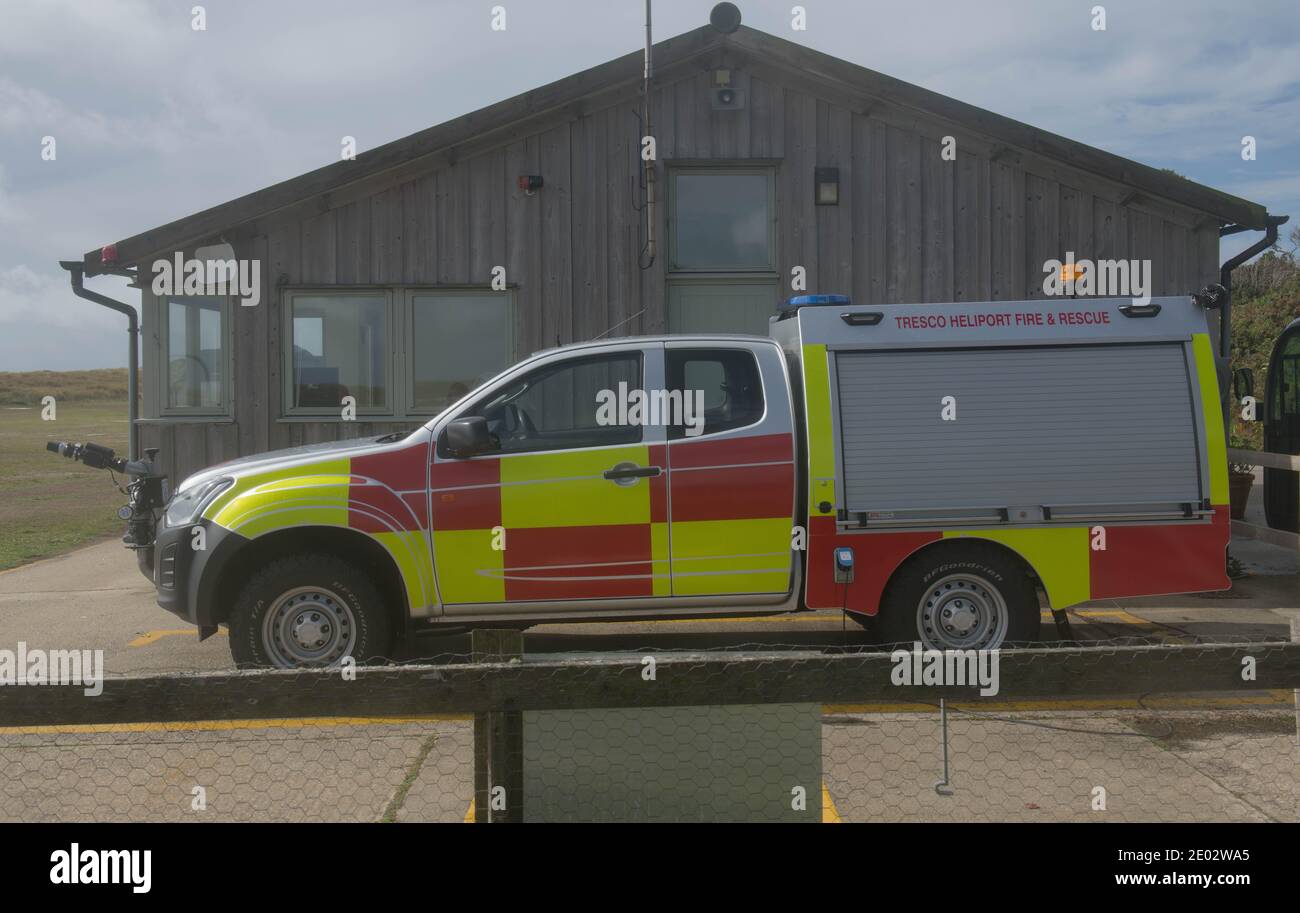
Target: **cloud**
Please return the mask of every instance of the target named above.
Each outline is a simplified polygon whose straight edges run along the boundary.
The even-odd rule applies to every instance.
[[[119,359],[119,318],[72,296],[57,262],[336,160],[342,135],[356,136],[363,151],[639,48],[644,37],[641,4],[558,0],[507,3],[508,30],[490,31],[491,6],[457,0],[395,0],[359,5],[353,0],[224,0],[207,4],[207,32],[191,29],[190,4],[158,0],[45,0],[6,3],[0,40],[0,224],[0,366],[71,359],[82,345],[87,361]],[[808,30],[793,32],[789,0],[740,0],[747,25],[1065,136],[1189,177],[1300,217],[1300,23],[1291,0],[1263,0],[1231,9],[1214,0],[1186,0],[1178,4],[1109,4],[1106,31],[1091,29],[1092,5],[1055,0],[1002,0],[995,4],[953,0],[885,4],[835,0],[806,4]],[[660,40],[705,24],[709,2],[662,0],[655,5],[655,37]],[[1250,134],[1260,142],[1257,162],[1240,160],[1240,137]],[[40,137],[58,139],[57,162],[40,160]],[[138,302],[138,292],[122,287],[112,297]]]
[[[39,272],[23,265],[0,269],[0,371],[48,370],[124,366],[127,362],[126,317],[73,295],[66,273]],[[129,304],[139,296],[125,288],[124,280],[110,279],[92,283],[98,291]]]

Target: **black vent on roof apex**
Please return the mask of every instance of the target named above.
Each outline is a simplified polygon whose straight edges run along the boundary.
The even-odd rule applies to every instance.
[[[741,23],[741,12],[735,4],[730,2],[722,2],[714,6],[710,14],[710,22],[714,29],[724,34],[729,34],[735,32]]]

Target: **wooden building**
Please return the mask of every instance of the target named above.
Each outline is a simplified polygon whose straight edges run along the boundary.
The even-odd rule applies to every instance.
[[[863,303],[1041,298],[1045,260],[1067,258],[1150,260],[1153,294],[1182,294],[1218,280],[1220,230],[1266,227],[1265,207],[968,105],[744,26],[728,34],[707,26],[656,44],[650,127],[656,142],[656,256],[646,263],[645,195],[641,167],[643,53],[636,52],[435,127],[91,252],[83,258],[86,275],[135,269],[142,294],[143,399],[140,446],[157,446],[172,478],[237,455],[325,440],[382,433],[423,423],[456,395],[534,350],[598,336],[705,330],[759,332],[801,267],[808,291],[844,293]],[[231,296],[157,296],[150,290],[151,263],[225,244],[236,258],[260,262],[260,301],[250,308]],[[356,419],[342,419],[341,397],[355,397]],[[492,289],[496,267],[504,267],[505,290]],[[540,188],[521,189],[527,175],[541,178]]]

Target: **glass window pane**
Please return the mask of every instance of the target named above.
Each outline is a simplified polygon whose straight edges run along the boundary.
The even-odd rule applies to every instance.
[[[292,406],[340,408],[344,396],[354,396],[358,408],[382,408],[387,406],[386,374],[388,345],[386,299],[383,295],[302,295],[293,297],[291,304],[292,348]]]
[[[222,317],[223,298],[214,296],[169,299],[167,305],[167,405],[171,408],[221,409],[223,405],[224,373],[225,362]]]
[[[414,326],[413,370],[414,384],[414,407],[420,410],[442,410],[513,363],[512,314],[508,295],[418,294],[413,296]]]
[[[639,353],[619,353],[612,355],[580,359],[540,368],[498,390],[465,411],[463,415],[481,415],[488,419],[490,431],[499,438],[502,452],[535,451],[629,444],[642,440],[641,425],[603,423],[598,413],[605,390],[620,397],[620,384],[625,385],[621,395],[626,401],[627,393],[640,388],[641,366]]]
[[[679,269],[746,269],[769,268],[773,265],[770,249],[769,174],[681,173],[676,175],[673,201],[674,233],[673,267]]]
[[[700,350],[679,349],[668,351],[667,376],[670,393],[681,393],[684,411],[687,396],[703,406],[703,427],[699,434],[711,434],[747,426],[758,422],[764,414],[762,387],[757,364],[751,352],[740,350]],[[674,440],[692,437],[686,434],[686,424],[674,421],[669,427],[669,439]],[[692,407],[683,417],[698,423],[698,414]]]

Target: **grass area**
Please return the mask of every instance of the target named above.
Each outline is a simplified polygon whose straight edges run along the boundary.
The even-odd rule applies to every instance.
[[[127,398],[127,368],[70,371],[0,372],[0,406],[25,406],[38,405],[44,396],[54,396],[59,403],[66,401],[97,401],[118,400],[124,403]]]
[[[62,380],[70,375],[97,375],[109,372],[34,372],[24,375],[0,373],[0,570],[64,552],[101,538],[122,533],[124,525],[115,512],[127,500],[112,484],[109,472],[91,469],[45,450],[46,440],[92,441],[111,447],[124,456],[127,448],[126,372],[118,372],[122,394],[117,399],[71,400],[55,391],[77,389],[62,382],[41,387],[37,376],[45,373]],[[57,398],[56,421],[42,421],[41,397],[48,394]],[[3,397],[21,395],[20,404],[12,404]],[[101,391],[96,385],[91,395]]]

